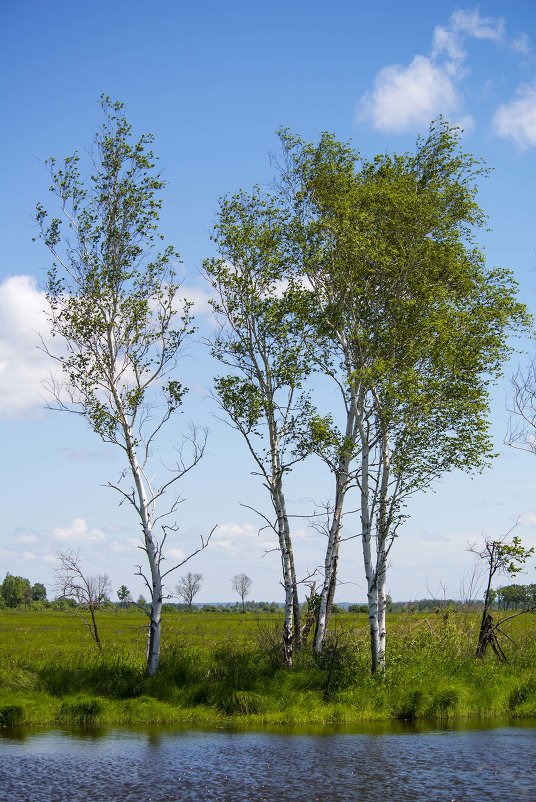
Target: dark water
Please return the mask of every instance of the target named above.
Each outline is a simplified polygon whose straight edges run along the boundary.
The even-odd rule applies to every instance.
[[[424,731],[409,727],[323,734],[283,734],[224,731],[212,732],[136,732],[117,730],[101,733],[69,733],[60,731],[4,733],[0,741],[0,801],[7,802],[170,802],[177,800],[188,802],[279,802],[286,800],[297,802],[481,802],[488,800],[499,802],[536,801],[536,727],[532,726],[506,726],[493,729],[432,729]]]

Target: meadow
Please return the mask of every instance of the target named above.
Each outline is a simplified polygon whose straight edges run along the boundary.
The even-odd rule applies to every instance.
[[[491,652],[482,661],[474,658],[479,619],[478,614],[442,610],[432,613],[396,612],[388,616],[388,673],[384,678],[370,675],[367,614],[339,613],[331,618],[331,634],[323,655],[315,658],[308,647],[296,656],[293,669],[283,668],[280,644],[281,615],[274,613],[199,612],[189,613],[169,612],[164,615],[162,658],[157,677],[144,677],[145,659],[146,619],[139,611],[100,611],[99,620],[103,649],[100,654],[78,615],[64,612],[12,610],[0,612],[0,725],[195,724],[199,725],[292,726],[390,720],[453,719],[468,717],[536,717],[536,616],[532,614],[513,619],[507,631],[515,643],[506,643],[508,662],[500,665]]]

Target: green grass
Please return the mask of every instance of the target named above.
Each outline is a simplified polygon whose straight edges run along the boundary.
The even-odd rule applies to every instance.
[[[332,636],[322,657],[315,659],[308,648],[297,656],[292,671],[282,667],[278,636],[281,620],[277,614],[197,613],[192,614],[168,613],[164,616],[161,664],[157,677],[149,679],[144,676],[145,619],[140,613],[123,611],[102,612],[99,617],[103,651],[99,654],[81,621],[68,613],[5,611],[0,612],[0,726],[54,723],[77,726],[99,726],[109,724],[174,724],[301,725],[392,720],[451,720],[464,717],[536,716],[536,616],[530,615],[514,620],[508,631],[518,646],[507,645],[509,662],[500,666],[491,653],[482,662],[474,659],[478,614],[392,614],[388,619],[388,676],[371,677],[369,669],[367,618],[362,614],[338,614],[331,619]]]

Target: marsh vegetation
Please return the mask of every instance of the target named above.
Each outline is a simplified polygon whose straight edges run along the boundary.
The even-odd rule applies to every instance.
[[[331,634],[321,654],[305,649],[297,654],[292,669],[286,667],[280,635],[282,614],[195,613],[165,612],[165,630],[160,671],[156,677],[146,677],[143,648],[146,631],[143,613],[132,609],[100,612],[102,651],[97,650],[88,633],[71,613],[43,611],[3,611],[0,620],[0,721],[1,725],[36,724],[186,723],[212,724],[224,721],[252,725],[290,725],[387,720],[453,719],[463,717],[536,716],[536,621],[533,614],[513,620],[509,632],[516,643],[506,646],[508,662],[500,665],[491,654],[480,661],[473,656],[481,615],[438,608],[437,612],[401,612],[389,614],[391,649],[388,675],[371,675],[367,615],[341,612],[333,618]]]

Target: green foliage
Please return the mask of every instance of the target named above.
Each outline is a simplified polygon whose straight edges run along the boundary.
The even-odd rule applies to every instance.
[[[348,387],[348,396],[361,406],[370,443],[388,433],[391,472],[395,475],[398,496],[426,487],[434,478],[451,469],[472,470],[482,468],[493,453],[487,422],[490,379],[497,376],[510,350],[506,333],[529,322],[524,306],[516,300],[516,285],[511,272],[486,268],[484,257],[472,244],[472,228],[484,225],[486,218],[476,202],[476,180],[487,171],[477,159],[461,151],[459,131],[440,119],[432,124],[428,137],[418,141],[415,153],[380,155],[368,162],[330,134],[323,134],[318,144],[306,143],[286,130],[280,131],[287,168],[283,190],[293,189],[289,208],[294,215],[290,236],[297,271],[311,284],[314,303],[304,306],[316,327],[316,358],[328,373],[338,372]],[[329,419],[318,416],[312,424],[319,446],[333,447],[334,430]]]
[[[123,104],[102,96],[104,122],[94,141],[93,163],[90,175],[82,175],[78,153],[66,158],[60,166],[53,157],[46,161],[51,177],[51,191],[57,198],[61,217],[52,218],[41,204],[36,207],[40,236],[56,260],[48,273],[47,291],[53,332],[64,339],[68,355],[58,357],[67,381],[71,404],[86,417],[92,427],[105,441],[123,442],[122,429],[135,421],[138,411],[150,403],[162,406],[165,419],[180,405],[185,389],[175,380],[168,380],[163,393],[157,383],[173,369],[183,338],[192,330],[188,304],[184,303],[182,316],[177,310],[178,290],[174,265],[180,259],[173,247],[168,246],[160,253],[154,253],[161,205],[160,192],[165,185],[155,170],[155,157],[149,147],[154,137],[145,134],[133,142],[130,126],[124,117]],[[59,406],[64,405],[53,387]]]
[[[43,601],[43,602],[47,600],[47,594],[45,586],[41,583],[38,582],[33,585],[31,590],[32,596],[32,600],[35,602]]]
[[[22,605],[28,605],[32,599],[32,589],[29,580],[25,578],[7,573],[5,578],[0,587],[0,592],[6,607],[13,608]]]

